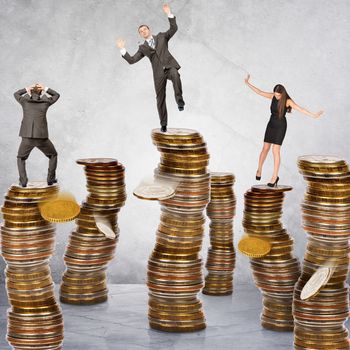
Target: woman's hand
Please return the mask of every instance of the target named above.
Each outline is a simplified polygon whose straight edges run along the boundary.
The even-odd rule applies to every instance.
[[[319,119],[324,112],[325,111],[320,111],[313,114],[313,115],[315,119]]]
[[[291,107],[291,108],[296,110],[306,115],[316,119],[319,119],[320,117],[324,112],[325,111],[314,112],[316,113],[311,112],[304,108],[300,106],[291,99],[288,99],[287,102],[287,107]]]
[[[252,84],[251,84],[249,80],[250,80],[250,74],[248,74],[244,81],[246,85],[256,93],[259,95],[269,99],[272,99],[274,94],[272,93],[263,91],[259,89]]]

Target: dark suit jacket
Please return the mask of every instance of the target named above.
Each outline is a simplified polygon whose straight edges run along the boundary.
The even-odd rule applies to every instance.
[[[170,53],[168,49],[168,42],[170,38],[174,35],[178,28],[176,22],[176,17],[172,18],[168,18],[170,23],[170,27],[168,31],[159,33],[153,37],[155,41],[155,49],[151,48],[146,41],[140,45],[138,50],[132,57],[127,52],[123,57],[129,64],[133,64],[137,62],[146,56],[150,59],[152,65],[153,73],[155,78],[164,74],[164,69],[168,69],[173,67],[180,70],[180,66],[173,56]]]
[[[19,136],[23,137],[34,138],[48,138],[48,131],[46,115],[48,108],[58,100],[60,96],[57,92],[51,89],[48,89],[47,92],[51,97],[44,95],[37,101],[32,99],[27,93],[26,89],[21,89],[14,93],[15,99],[22,105],[23,111],[23,117],[20,130]]]

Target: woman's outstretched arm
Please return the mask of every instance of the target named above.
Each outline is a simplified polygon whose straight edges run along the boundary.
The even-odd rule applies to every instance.
[[[291,107],[291,108],[296,110],[308,116],[318,119],[324,113],[323,111],[319,111],[314,113],[309,111],[295,103],[293,100],[289,99],[287,101],[287,107]]]
[[[250,76],[250,74],[248,74],[247,78],[245,80],[245,84],[250,88],[256,93],[259,95],[269,99],[272,99],[274,95],[274,94],[269,92],[265,92],[259,89],[253,85],[249,82]]]

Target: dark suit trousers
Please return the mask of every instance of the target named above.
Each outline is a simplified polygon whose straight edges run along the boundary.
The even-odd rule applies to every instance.
[[[50,181],[55,179],[56,177],[57,157],[57,153],[55,148],[51,141],[47,138],[43,139],[37,138],[28,138],[22,137],[22,141],[18,149],[17,162],[20,179],[21,184],[26,184],[28,181],[26,170],[25,161],[29,156],[32,150],[36,147],[42,152],[49,158],[49,164],[47,180]]]
[[[173,85],[176,103],[180,106],[184,106],[184,103],[182,95],[182,88],[180,76],[179,71],[175,68],[165,69],[163,75],[155,77],[154,81],[156,93],[157,103],[158,112],[161,126],[167,126],[167,118],[166,95],[166,88],[167,80],[171,80]]]

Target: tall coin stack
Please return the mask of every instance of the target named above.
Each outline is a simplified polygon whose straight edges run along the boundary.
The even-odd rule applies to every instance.
[[[179,183],[174,196],[170,199],[160,201],[161,207],[161,216],[156,238],[156,244],[148,263],[149,313],[149,320],[151,328],[173,332],[182,332],[200,330],[206,327],[202,305],[196,294],[203,288],[202,263],[199,253],[202,245],[205,218],[203,212],[209,201],[209,175],[207,168],[209,157],[205,143],[201,135],[197,131],[186,129],[168,129],[168,133],[161,133],[157,128],[152,131],[152,141],[161,153],[160,163],[155,171],[156,178]]]
[[[13,348],[18,350],[31,349],[42,350],[46,349],[55,350],[62,349],[63,335],[63,321],[60,307],[56,302],[54,294],[54,286],[49,265],[49,260],[53,253],[55,244],[55,226],[41,217],[38,204],[51,198],[58,193],[58,185],[48,186],[43,182],[30,182],[25,189],[16,185],[11,186],[5,198],[4,204],[1,209],[4,221],[1,227],[1,253],[7,264],[5,272],[7,292],[11,307],[8,311],[8,322],[7,339]]]
[[[116,160],[109,158],[91,158],[77,160],[77,163],[84,166],[87,183],[88,196],[82,204],[80,213],[76,220],[77,227],[71,234],[64,258],[67,269],[63,275],[60,291],[60,300],[65,303],[76,304],[90,304],[99,303],[107,300],[108,296],[106,273],[107,263],[113,259],[119,234],[117,222],[117,215],[120,209],[124,205],[126,198],[124,175],[126,168]],[[107,238],[104,233],[100,232],[96,225],[96,217],[103,217],[109,224],[115,234],[114,238]]]
[[[346,282],[349,270],[350,206],[350,174],[348,165],[345,160],[332,156],[303,156],[298,159],[299,170],[308,184],[302,205],[303,227],[308,235],[308,242],[303,264],[302,273],[295,287],[293,307],[293,312],[295,320],[295,336],[294,341],[295,349],[350,349],[348,331],[344,325],[349,313],[349,291]],[[312,296],[305,300],[301,300],[301,292],[312,275],[321,268],[329,268],[333,272],[324,286],[317,284]]]
[[[235,178],[232,173],[225,173],[211,172],[210,201],[207,207],[207,216],[211,219],[210,228],[210,240],[211,246],[208,250],[208,256],[206,266],[208,273],[205,279],[205,286],[202,292],[208,295],[228,295],[233,293],[233,272],[235,265],[235,253],[233,243],[233,218],[235,214],[235,209],[236,201],[233,189]]]
[[[265,185],[255,185],[245,193],[245,205],[243,223],[244,230],[247,235],[270,241],[271,249],[269,253],[261,258],[251,258],[250,261],[256,285],[261,291],[263,296],[263,310],[261,316],[261,323],[264,328],[279,331],[293,331],[294,325],[292,312],[293,292],[294,286],[300,274],[300,269],[298,261],[293,255],[293,240],[283,227],[281,220],[284,192],[293,189],[288,186],[280,186],[272,188]]]

